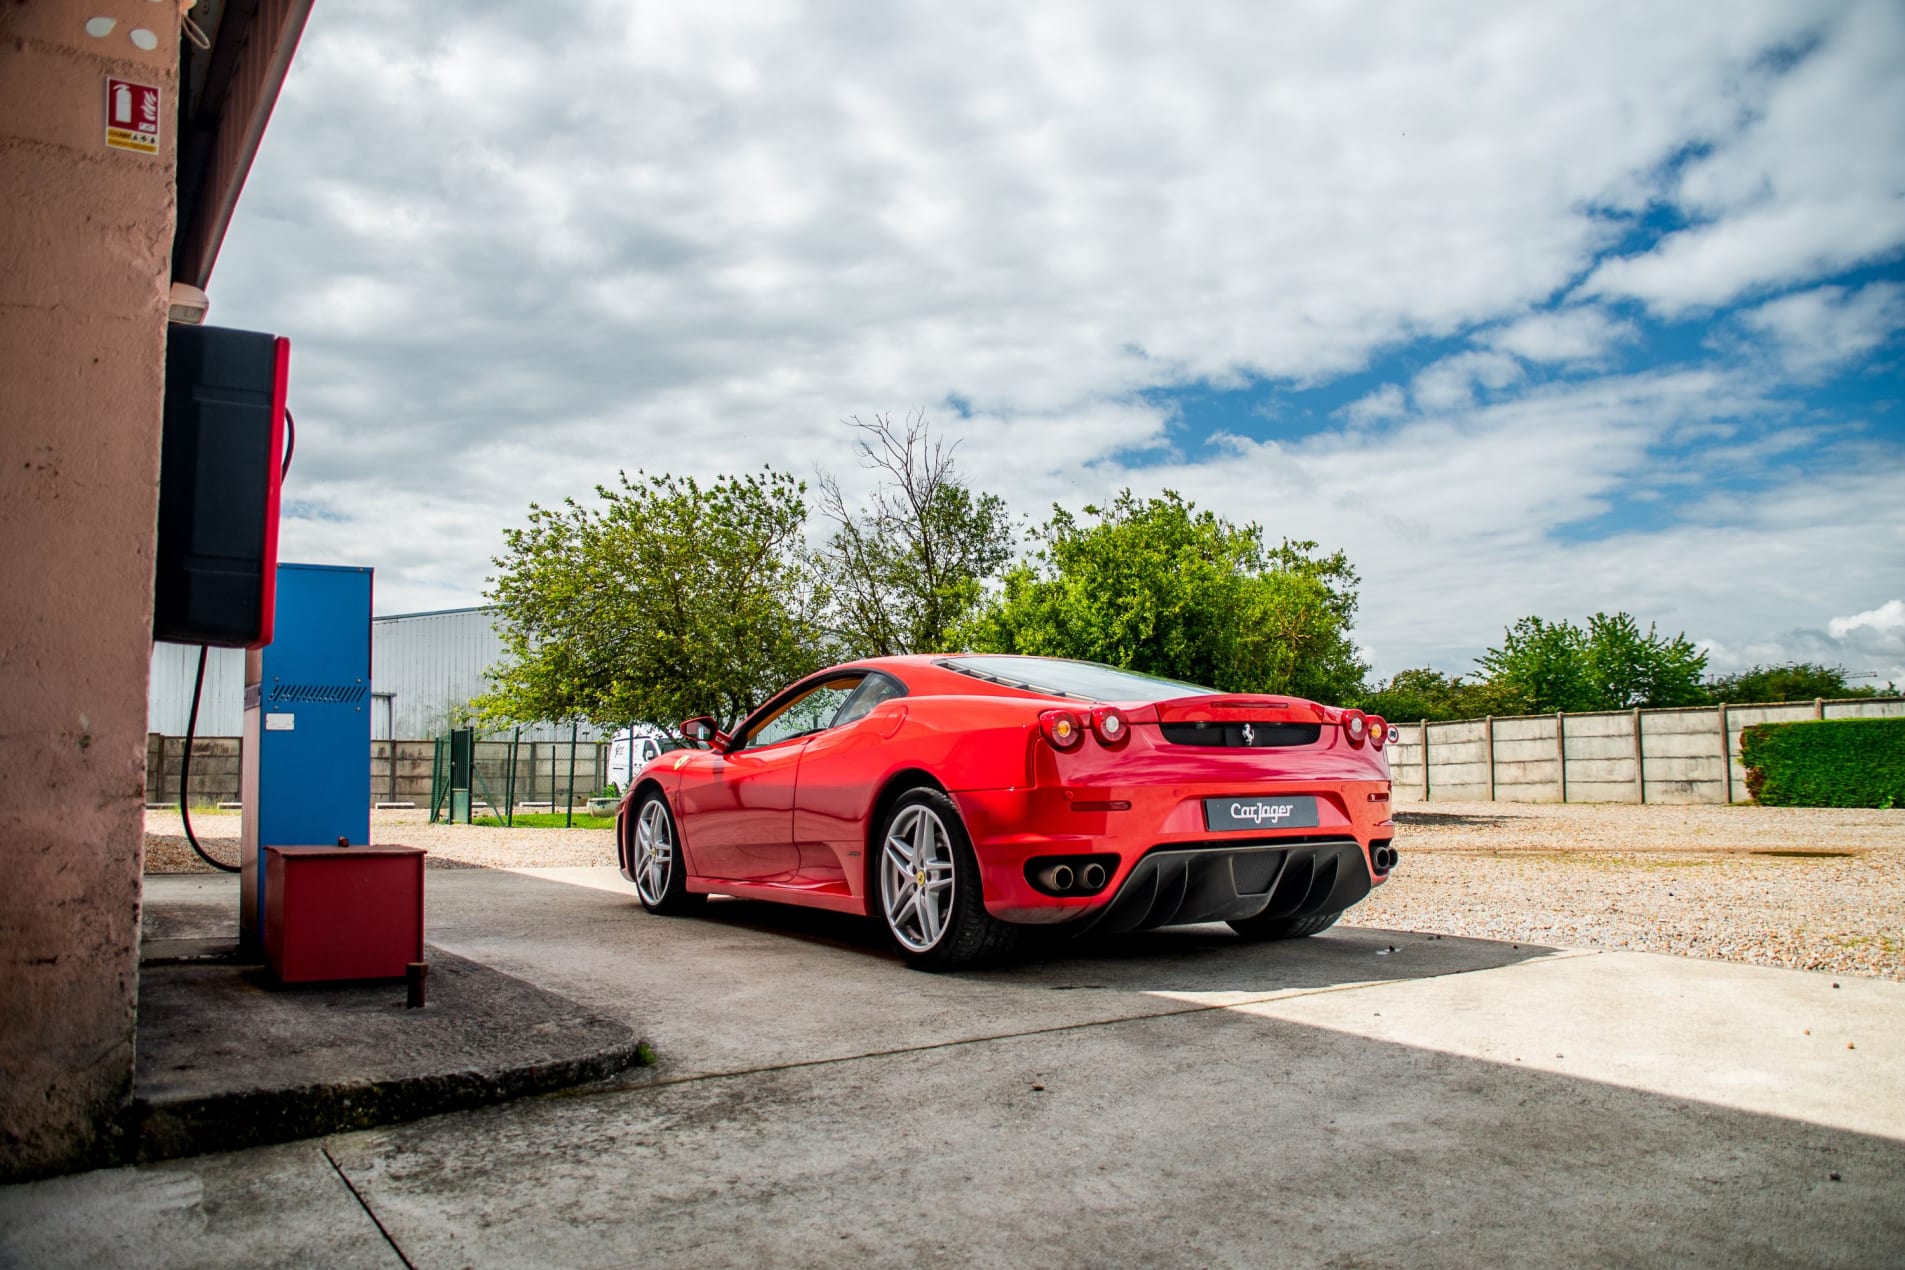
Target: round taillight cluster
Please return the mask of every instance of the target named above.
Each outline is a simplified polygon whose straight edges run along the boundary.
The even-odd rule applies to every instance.
[[[1039,718],[1041,731],[1048,742],[1061,751],[1073,750],[1082,743],[1084,734],[1083,724],[1076,713],[1066,708],[1044,711]]]
[[[1122,712],[1112,706],[1098,706],[1092,712],[1092,730],[1102,744],[1109,747],[1121,745],[1129,734],[1130,726]]]
[[[1117,747],[1124,743],[1130,732],[1129,721],[1117,707],[1097,706],[1086,715],[1070,709],[1054,709],[1043,712],[1039,717],[1040,730],[1046,739],[1057,750],[1070,751],[1080,746],[1088,729],[1105,747]]]
[[[1346,738],[1351,746],[1359,747],[1367,740],[1375,749],[1381,749],[1390,737],[1391,729],[1383,718],[1352,709],[1342,712],[1341,723]]]

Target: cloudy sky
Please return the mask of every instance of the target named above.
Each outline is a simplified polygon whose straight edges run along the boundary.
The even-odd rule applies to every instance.
[[[212,282],[212,321],[290,335],[299,442],[284,526],[284,558],[375,564],[380,613],[477,603],[504,528],[531,502],[584,494],[619,468],[710,475],[762,466],[854,475],[848,416],[921,411],[958,449],[963,472],[1025,515],[1166,487],[1267,531],[1346,549],[1364,577],[1358,637],[1380,674],[1424,664],[1459,673],[1516,618],[1625,610],[1707,644],[1715,670],[1792,658],[1905,679],[1905,4],[1869,3],[1114,4],[436,3],[327,0],[317,6]]]

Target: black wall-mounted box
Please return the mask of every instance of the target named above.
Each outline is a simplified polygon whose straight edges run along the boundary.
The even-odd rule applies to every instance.
[[[256,648],[268,644],[272,636],[289,340],[258,332],[176,324],[168,328],[157,547],[153,638],[158,641]]]

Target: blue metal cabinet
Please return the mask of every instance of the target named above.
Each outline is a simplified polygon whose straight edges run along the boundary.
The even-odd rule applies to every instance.
[[[274,642],[248,657],[244,714],[243,787],[244,817],[241,886],[241,941],[255,948],[260,937],[265,899],[265,848],[275,846],[335,846],[341,837],[356,845],[369,842],[372,569],[280,563],[277,572]]]

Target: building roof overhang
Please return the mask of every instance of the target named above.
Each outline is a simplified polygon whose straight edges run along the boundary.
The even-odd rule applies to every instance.
[[[208,38],[209,48],[201,48],[188,38],[181,41],[177,179],[177,210],[172,279],[204,289],[311,10],[313,0],[200,0],[188,14]]]

